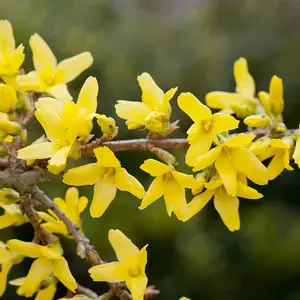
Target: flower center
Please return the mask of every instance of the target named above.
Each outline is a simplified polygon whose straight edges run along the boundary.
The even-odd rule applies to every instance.
[[[137,277],[141,275],[141,271],[142,271],[140,267],[138,265],[136,266],[131,267],[128,271],[131,277]]]
[[[202,122],[202,126],[204,130],[205,131],[209,131],[211,129],[212,125],[212,124],[211,120],[203,120]]]
[[[115,172],[115,168],[109,167],[107,167],[105,171],[105,173],[103,177],[106,178],[114,176]]]

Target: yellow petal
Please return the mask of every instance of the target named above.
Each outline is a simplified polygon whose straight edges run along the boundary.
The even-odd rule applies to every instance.
[[[164,97],[164,93],[157,85],[149,73],[142,73],[141,75],[137,77],[137,79],[141,88],[142,92],[142,102],[149,106],[152,110],[155,110],[163,101]]]
[[[40,249],[41,255],[47,258],[48,259],[60,259],[63,253],[63,251],[61,247],[60,243],[52,243],[46,246],[41,246],[40,244]]]
[[[189,93],[181,93],[181,94],[178,98],[178,104],[181,109],[182,110],[195,122],[200,121],[206,119],[210,119],[211,117],[211,110],[205,105],[200,102],[193,94]]]
[[[255,91],[255,83],[253,78],[249,73],[247,60],[245,58],[241,57],[234,63],[234,76],[236,83],[236,92],[240,94],[244,97],[250,99],[254,97]]]
[[[243,133],[231,137],[224,143],[222,144],[224,145],[231,148],[243,147],[247,147],[255,137],[256,136],[252,133],[247,134]]]
[[[122,191],[127,191],[134,195],[135,196],[140,199],[144,197],[145,191],[143,187],[139,181],[134,177],[127,172],[126,169],[122,168],[118,168],[116,171],[115,178],[115,183],[118,189]]]
[[[284,164],[284,160],[283,153],[279,153],[273,157],[267,168],[268,170],[269,180],[272,180],[279,176],[283,171],[285,168]]]
[[[283,140],[281,139],[272,139],[270,145],[275,148],[284,149],[289,149],[290,147],[290,145]]]
[[[224,151],[222,151],[217,159],[215,163],[215,166],[223,182],[228,194],[231,196],[236,196],[237,192],[237,172],[232,164],[231,160],[228,154]]]
[[[85,197],[83,196],[79,198],[78,201],[78,206],[77,211],[78,209],[78,214],[79,214],[84,211],[88,203],[88,199]]]
[[[282,113],[284,107],[283,92],[283,83],[282,79],[275,75],[274,75],[271,80],[270,85],[270,94],[269,100],[271,107],[271,109],[274,114],[274,115],[278,115]]]
[[[188,204],[188,215],[186,219],[184,220],[186,221],[188,220],[202,210],[202,209],[210,200],[213,196],[214,195],[214,191],[212,190],[206,190],[206,191],[194,197]]]
[[[5,214],[1,216],[0,217],[0,230],[8,227],[12,226],[17,223],[18,219],[17,216],[9,214]]]
[[[121,282],[126,280],[129,276],[126,267],[122,264],[118,262],[110,262],[112,263],[107,263],[90,268],[89,271],[91,278],[95,281],[118,282]]]
[[[77,207],[78,203],[79,193],[77,188],[72,187],[68,189],[65,196],[65,201],[63,201],[65,205],[68,209],[70,212],[74,212],[74,214],[77,210]],[[74,217],[76,217],[75,214]],[[59,204],[58,206],[60,207]]]
[[[269,116],[270,112],[270,108],[269,95],[267,92],[261,91],[258,93],[258,97],[267,115],[268,114]]]
[[[15,286],[20,286],[24,284],[26,277],[20,277],[13,280],[11,280],[10,279],[9,284]]]
[[[220,193],[216,193],[214,199],[214,204],[215,208],[219,214],[223,222],[227,227],[230,231],[235,231],[240,229],[240,221],[238,209],[239,207],[239,201],[237,197],[232,197],[227,194],[225,190],[224,191]]]
[[[132,297],[132,300],[143,300],[147,285],[148,280],[146,276],[138,276],[140,277],[133,278],[127,281],[126,280],[126,284],[131,293]]]
[[[38,144],[34,144],[18,150],[18,158],[26,160],[27,159],[45,159],[49,158],[53,156],[57,150],[56,146],[53,143],[49,142],[45,142]]]
[[[95,113],[97,108],[98,85],[97,79],[94,77],[90,76],[85,82],[81,89],[78,97],[77,104],[80,108],[82,108],[86,109],[86,113],[88,114]]]
[[[116,158],[114,153],[109,148],[105,146],[106,147],[101,147],[94,149],[94,152],[97,159],[97,162],[98,166],[104,167],[108,167],[117,168],[121,166],[121,165],[118,159]]]
[[[4,84],[0,84],[0,111],[6,113],[13,111],[15,109],[17,102],[17,97],[15,89]]]
[[[1,264],[0,281],[0,296],[1,298],[6,289],[7,284],[7,280],[8,274],[13,265],[12,263],[8,263],[6,264]],[[1,31],[1,27],[0,29]]]
[[[194,175],[189,175],[176,171],[172,171],[172,174],[177,182],[181,185],[186,188],[192,189],[193,188],[198,184],[193,176]]]
[[[244,119],[244,123],[248,126],[253,127],[268,127],[270,124],[270,120],[268,116],[264,115],[251,115]]]
[[[115,197],[117,189],[116,185],[107,180],[100,178],[96,183],[94,187],[94,193],[92,202],[90,208],[90,213],[93,218],[97,218],[101,217]]]
[[[264,140],[253,142],[255,143],[252,143],[249,149],[252,152],[257,156],[266,152],[267,149],[269,148],[271,141],[270,139],[264,139]]]
[[[194,166],[197,158],[203,155],[207,152],[208,152],[212,144],[212,140],[211,138],[207,138],[203,139],[203,135],[199,135],[199,138],[198,138],[194,141],[190,145],[186,154],[185,161],[188,166]]]
[[[52,282],[45,288],[39,290],[35,298],[35,300],[50,300],[54,299],[54,298],[56,291],[57,287],[57,283],[56,282]]]
[[[37,259],[33,262],[27,275],[23,285],[22,286],[22,292],[25,297],[30,297],[38,290],[41,283],[44,279],[45,279],[52,273],[53,267],[52,261],[42,257]]]
[[[219,132],[223,131],[232,130],[238,128],[239,122],[240,121],[236,120],[233,116],[227,114],[221,113],[216,113],[212,116],[213,122],[213,131],[215,132]]]
[[[283,158],[284,163],[284,167],[288,170],[290,171],[294,170],[293,167],[290,166],[290,150],[285,150],[284,153],[284,160]]]
[[[152,176],[154,177],[163,175],[164,174],[172,171],[172,168],[169,166],[163,163],[153,159],[148,159],[144,161],[144,162],[140,167],[142,170],[148,173]]]
[[[53,266],[53,271],[54,275],[58,278],[60,282],[73,292],[75,292],[76,287],[77,289],[77,285],[76,281],[71,273],[69,268],[68,263],[64,257],[62,257],[59,259],[54,261]]]
[[[79,167],[73,168],[69,170],[64,174],[63,178],[63,182],[66,184],[76,186],[88,185],[92,185],[96,183],[96,182],[99,178],[101,172],[101,168],[96,164],[98,163],[92,163],[90,164],[84,165]]]
[[[80,74],[91,66],[93,62],[93,58],[90,52],[84,52],[82,53],[62,61],[57,65],[56,73],[57,81],[61,83],[67,83],[73,80],[80,75]]]
[[[41,253],[41,246],[31,242],[26,242],[15,239],[12,239],[7,242],[7,247],[11,250],[18,253],[28,257],[35,258],[42,256]]]
[[[111,244],[116,254],[117,258],[119,262],[124,263],[126,262],[128,258],[138,255],[139,251],[139,250],[132,242],[132,241],[119,230],[115,230],[111,229],[109,232],[108,237]]]
[[[18,75],[16,80],[17,82],[17,84],[22,90],[27,91],[42,91],[42,82],[37,72],[33,71],[25,75]]]
[[[238,94],[234,93],[223,92],[219,91],[214,91],[216,92],[209,92],[206,96],[206,102],[208,106],[214,109],[229,109],[232,104],[239,104],[243,103],[244,99],[244,97]]]
[[[72,146],[68,146],[60,149],[55,153],[49,161],[49,165],[53,166],[57,166],[57,167],[61,166],[65,166],[66,164],[67,158],[69,154],[71,147]]]
[[[42,73],[47,74],[53,74],[57,64],[57,60],[49,46],[38,34],[35,34],[30,37],[29,43],[33,53],[33,59],[35,70]]]
[[[293,156],[292,156],[295,161],[295,162],[298,166],[299,168],[300,164],[300,138],[298,138],[296,142],[295,150],[293,154]]]
[[[9,54],[15,50],[15,43],[12,26],[11,25],[9,21],[5,20],[1,20],[0,23],[0,54],[4,55],[2,56]]]
[[[254,189],[238,181],[237,186],[237,196],[240,197],[248,199],[259,199],[263,197],[263,195],[262,194],[258,192]]]
[[[200,156],[196,159],[195,166],[193,170],[194,171],[198,171],[206,168],[213,164],[220,154],[222,149],[222,147],[215,147],[215,148],[209,151],[205,154]]]
[[[121,118],[141,125],[145,125],[146,123],[146,118],[147,116],[151,111],[150,107],[144,103],[135,101],[125,101],[119,100],[115,107],[117,115]]]
[[[58,99],[65,101],[71,101],[72,99],[73,98],[69,92],[66,84],[56,84],[58,85],[51,86],[46,89],[46,92],[50,95]]]
[[[159,176],[155,178],[149,187],[144,197],[140,206],[139,205],[139,209],[143,209],[147,207],[151,204],[157,200],[163,195],[164,191],[164,183],[163,176]]]

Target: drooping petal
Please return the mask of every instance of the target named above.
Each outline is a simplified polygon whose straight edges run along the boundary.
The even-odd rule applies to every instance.
[[[228,154],[224,151],[222,151],[216,161],[215,166],[223,182],[228,194],[231,196],[236,196],[237,192],[237,172],[232,164],[232,163]]]
[[[194,166],[196,162],[196,159],[201,156],[208,152],[212,144],[212,139],[205,139],[201,138],[204,136],[200,135],[196,140],[191,143],[186,154],[185,161],[188,166]]]
[[[143,300],[147,285],[148,280],[146,276],[144,275],[145,276],[140,276],[135,278],[131,278],[131,279],[126,281],[126,284],[131,293],[132,297],[132,300]]]
[[[43,142],[45,143],[34,144],[18,150],[18,158],[26,160],[27,159],[45,159],[49,158],[53,156],[57,150],[57,148],[53,143],[49,142]]]
[[[172,174],[177,182],[181,185],[186,188],[192,189],[193,188],[198,184],[193,176],[194,175],[189,175],[176,171],[172,171]]]
[[[240,197],[248,199],[259,199],[263,197],[263,195],[262,194],[258,192],[254,189],[246,185],[241,182],[238,181],[237,186],[237,196]]]
[[[163,176],[159,176],[155,178],[149,187],[144,197],[140,206],[139,205],[139,209],[143,209],[147,207],[151,204],[157,200],[163,195],[164,191],[164,183]]]
[[[11,263],[7,263],[5,264],[1,264],[0,279],[0,296],[1,298],[6,289],[7,284],[7,280],[8,274],[10,270],[13,266],[13,264]],[[1,27],[0,29],[1,31]]]
[[[43,90],[42,86],[42,82],[40,77],[37,72],[33,71],[25,75],[18,75],[16,80],[17,82],[17,84],[22,90],[27,91],[41,91]]]
[[[80,75],[80,74],[91,66],[93,62],[93,57],[90,52],[84,52],[82,53],[74,56],[70,58],[64,60],[60,62],[57,66],[56,73],[57,81],[61,83],[67,83],[73,80]]]
[[[11,250],[18,253],[28,257],[35,258],[37,258],[41,256],[41,246],[31,242],[26,242],[15,239],[12,239],[7,242],[7,247]]]
[[[60,243],[50,243],[49,245],[45,246],[40,245],[40,249],[41,255],[47,258],[48,259],[54,260],[55,259],[60,259],[63,253],[62,247],[61,247]]]
[[[252,133],[244,134],[246,133],[242,133],[231,137],[225,142],[222,144],[225,145],[231,148],[243,147],[247,147],[255,137],[256,136]]]
[[[35,34],[31,36],[29,42],[31,49],[33,53],[33,61],[35,69],[35,70],[44,74],[53,74],[57,64],[57,60],[49,46],[39,35],[35,33]]]
[[[38,290],[40,285],[42,281],[48,277],[52,272],[53,268],[53,264],[52,261],[42,257],[37,259],[33,262],[27,275],[23,285],[22,286],[22,293],[23,293],[25,297],[30,297]]]
[[[95,281],[118,282],[121,282],[127,280],[129,276],[127,270],[125,266],[119,262],[110,262],[112,263],[107,263],[90,268],[89,271],[91,278]]]
[[[97,163],[93,163],[85,165],[79,167],[73,168],[69,170],[64,174],[63,181],[66,184],[76,186],[88,185],[92,185],[96,183],[96,182],[99,178],[101,171],[101,167],[98,166]]]
[[[215,208],[219,214],[223,222],[227,227],[230,231],[235,231],[240,229],[240,221],[238,209],[239,207],[239,201],[237,197],[233,197],[228,195],[225,190],[224,191],[220,193],[216,193],[214,199],[214,204]]]
[[[121,166],[120,162],[119,161],[115,156],[112,150],[105,146],[106,147],[99,147],[93,150],[97,159],[97,162],[98,166],[104,167],[108,167],[117,168]]]
[[[101,217],[115,197],[117,189],[116,185],[108,180],[106,180],[102,178],[100,178],[95,184],[94,189],[94,193],[92,202],[90,208],[90,213],[93,218],[97,218]]]
[[[134,195],[135,196],[140,199],[144,197],[145,191],[143,187],[139,181],[133,176],[128,173],[125,168],[118,168],[117,170],[116,168],[115,179],[115,183],[118,189],[122,191],[127,191]]]
[[[45,288],[39,290],[35,298],[35,300],[53,300],[56,292],[57,287],[57,283],[56,282],[52,282]]]
[[[283,152],[276,154],[272,159],[267,168],[268,170],[268,174],[269,180],[272,180],[279,176],[283,171],[285,169],[284,162]]]
[[[91,76],[85,81],[85,82],[81,89],[78,97],[77,104],[80,108],[85,108],[87,113],[88,114],[95,113],[97,108],[97,103],[98,89],[98,83],[96,78]]]
[[[133,101],[125,101],[119,100],[115,107],[117,115],[121,118],[138,124],[145,125],[146,123],[146,118],[147,116],[151,111],[150,107],[146,104],[141,102]]]
[[[209,107],[215,109],[229,109],[232,104],[239,104],[243,103],[244,99],[244,97],[238,94],[219,91],[215,91],[213,92],[209,92],[206,96],[206,102]]]
[[[196,159],[195,166],[193,170],[194,171],[198,171],[204,169],[208,167],[215,162],[219,155],[220,155],[222,148],[223,147],[215,147],[215,148],[200,156]]]
[[[219,132],[223,131],[232,130],[238,128],[239,121],[237,120],[232,116],[228,114],[220,113],[216,113],[212,116],[213,120],[213,131],[215,132]]]
[[[172,168],[169,166],[163,163],[153,159],[148,159],[144,161],[144,162],[140,167],[142,170],[148,173],[152,176],[154,177],[163,175],[164,174],[172,171]]]
[[[193,94],[189,93],[181,93],[181,94],[178,98],[178,104],[181,109],[182,110],[195,122],[200,121],[206,119],[210,119],[211,117],[211,110],[205,105],[200,102]]]
[[[54,85],[47,88],[46,91],[48,94],[58,99],[60,99],[64,101],[71,101],[73,98],[70,93],[69,94],[68,88],[66,84],[56,84],[58,85]]]
[[[213,196],[214,195],[214,191],[212,190],[206,190],[206,191],[194,197],[188,204],[188,215],[185,221],[189,220],[189,219],[202,210],[202,209],[210,200]]]
[[[115,230],[111,229],[109,232],[108,237],[111,244],[116,254],[117,258],[119,262],[124,263],[126,262],[128,258],[138,255],[139,251],[138,247],[134,245],[132,241],[119,230]]]
[[[284,154],[283,160],[285,169],[286,169],[290,171],[294,170],[292,166],[291,168],[290,161],[290,150],[286,150],[285,149]]]
[[[8,20],[1,20],[0,23],[0,55],[2,54],[3,56],[12,53],[15,49],[15,42],[14,38],[13,31],[11,24]]]
[[[75,279],[71,273],[68,263],[64,257],[62,257],[59,259],[54,261],[53,266],[53,272],[55,276],[59,279],[61,283],[65,285],[67,288],[73,292],[75,292],[76,287],[77,289],[77,284]]]

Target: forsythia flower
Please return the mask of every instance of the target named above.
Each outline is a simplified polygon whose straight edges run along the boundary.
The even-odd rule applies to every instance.
[[[254,189],[248,186],[240,180],[237,180],[237,191],[235,196],[230,196],[228,193],[223,181],[218,176],[212,180],[205,185],[207,190],[193,198],[193,200],[188,204],[189,218],[190,218],[200,211],[210,200],[214,196],[214,206],[221,218],[223,222],[227,227],[231,231],[239,230],[240,226],[240,221],[238,209],[239,207],[239,199],[236,197],[240,197],[248,199],[258,199],[263,197],[263,195],[259,193]]]
[[[6,289],[7,283],[7,277],[9,272],[13,266],[13,265],[21,263],[23,259],[23,256],[8,249],[4,243],[0,241],[0,263],[1,267],[0,276],[0,296],[1,298]]]
[[[37,289],[37,294],[35,298],[35,300],[53,300],[57,289],[57,281],[52,277],[54,276],[50,276],[49,279],[50,282],[48,282],[48,277],[44,280],[48,283],[44,284],[43,281]],[[19,287],[17,290],[17,294],[21,296],[25,296],[23,292],[22,286],[24,285],[26,278],[27,277],[21,277],[16,279],[9,281],[9,284],[14,286],[18,286]]]
[[[86,207],[88,203],[88,199],[83,196],[79,198],[78,188],[73,187],[68,189],[66,193],[65,200],[59,198],[55,198],[54,201],[55,205],[62,210],[65,214],[73,223],[81,228],[81,222],[80,215]],[[57,216],[54,212],[49,209],[49,214],[42,212],[38,212],[38,215],[46,222],[41,225],[46,231],[53,233],[59,233],[64,235],[68,235],[67,229],[65,225]]]
[[[205,105],[202,104],[193,94],[189,93],[182,93],[178,98],[178,105],[195,123],[191,126],[187,132],[188,134],[188,141],[190,145],[186,155],[186,163],[191,166],[194,165],[195,161],[198,156],[203,154],[207,152],[210,148],[213,141],[217,144],[219,144],[217,136],[217,133],[224,131],[235,129],[238,127],[239,121],[233,117],[227,114],[219,113],[212,114],[210,109]]]
[[[268,170],[268,174],[269,180],[272,180],[279,176],[285,168],[290,171],[294,169],[290,165],[290,156],[293,145],[293,140],[290,138],[284,138],[283,139],[279,139],[265,140],[264,145],[269,147],[262,147],[254,149],[255,153],[260,160],[263,161],[271,157],[273,157],[267,168]],[[254,150],[250,148],[250,150]]]
[[[64,60],[57,64],[57,60],[49,46],[37,33],[31,36],[29,41],[31,49],[33,53],[33,61],[35,70],[25,75],[19,75],[17,78],[17,82],[20,88],[26,91],[32,91],[45,92],[56,98],[63,100],[72,100],[72,97],[69,92],[66,84],[74,79],[85,70],[90,67],[93,61],[93,58],[90,52],[85,52]]]
[[[205,169],[215,162],[215,166],[222,180],[227,191],[230,196],[237,196],[237,173],[243,174],[256,184],[263,185],[268,183],[268,171],[266,168],[254,154],[247,148],[255,137],[253,133],[249,134],[241,134],[231,137],[226,141],[203,155],[199,156],[196,160],[194,171]]]
[[[23,52],[24,48],[22,44],[15,48],[15,41],[13,33],[12,27],[9,21],[5,20],[1,20],[0,23],[0,77],[5,81],[9,81],[9,77],[14,77],[19,71],[20,67],[24,60],[25,56]]]
[[[187,175],[183,173],[176,171],[172,167],[168,165],[153,159],[148,159],[139,167],[144,171],[150,174],[151,176],[156,177],[151,184],[143,199],[141,204],[139,208],[144,209],[162,196],[164,195],[165,202],[168,215],[171,216],[172,212],[174,212],[177,218],[182,221],[186,218],[187,212],[187,204],[185,194],[185,188],[192,188],[196,187],[197,183],[192,175]]]
[[[76,117],[78,114],[78,107],[71,101],[63,103],[63,109],[61,117],[55,109],[55,107],[43,106],[36,110],[35,115],[38,120],[43,127],[49,140],[45,142],[35,143],[18,151],[18,158],[27,160],[38,159],[46,159],[50,158],[48,168],[50,172],[57,174],[63,171],[65,167],[67,158],[70,156],[76,158],[72,150],[76,147],[76,140],[78,132],[78,127],[80,126]]]
[[[17,98],[16,91],[11,87],[4,84],[0,84],[0,112],[5,113],[10,113],[14,111],[16,107],[17,103]]]
[[[206,102],[208,106],[215,109],[219,109],[232,110],[240,117],[245,117],[251,115],[255,110],[257,104],[254,100],[255,90],[255,83],[253,78],[249,72],[247,60],[241,56],[234,64],[234,76],[236,84],[236,92],[234,93],[223,92],[219,91],[211,92],[206,95]]]
[[[129,130],[145,128],[152,132],[162,133],[169,127],[170,123],[171,107],[169,102],[176,92],[178,88],[173,88],[165,93],[158,87],[152,78],[149,73],[144,73],[137,77],[140,86],[142,90],[142,102],[130,101],[122,101],[121,99],[115,107],[117,115],[121,118],[127,120],[126,124]]]
[[[182,297],[178,300],[191,300],[191,299],[183,296],[184,297]]]
[[[115,197],[117,189],[129,192],[138,198],[142,198],[145,192],[143,187],[140,182],[127,172],[126,169],[122,168],[120,162],[109,148],[105,147],[100,147],[93,150],[97,159],[97,163],[93,163],[71,169],[64,175],[63,182],[67,184],[75,186],[94,185],[94,194],[90,209],[91,217],[96,218],[101,217]]]
[[[18,192],[12,189],[8,188],[4,188],[0,189],[0,205],[5,204],[12,204],[20,200],[20,197]]]
[[[112,117],[108,117],[104,115],[97,115],[96,118],[97,118],[97,122],[101,129],[102,133],[108,136],[108,137],[112,137],[117,134],[118,128],[115,121]]]
[[[0,205],[0,207],[4,210],[4,214],[0,216],[0,229],[3,229],[12,226],[19,226],[30,221],[28,219],[25,215],[23,215],[18,204],[11,204],[9,205]]]
[[[131,293],[133,300],[143,300],[148,280],[145,273],[145,269],[147,262],[147,253],[146,249],[148,245],[144,246],[140,251],[120,230],[109,230],[109,240],[118,258],[118,262],[112,262],[96,266],[89,269],[89,273],[94,281],[120,282],[124,280]]]
[[[32,264],[24,282],[20,287],[22,294],[26,297],[31,297],[39,289],[41,282],[47,278],[53,273],[58,280],[62,282],[68,289],[74,292],[77,286],[77,284],[69,269],[68,263],[62,255],[63,251],[59,243],[56,242],[48,245],[49,246],[43,246],[30,242],[25,242],[18,240],[14,239],[7,242],[7,247],[13,251],[27,257],[36,258]]]

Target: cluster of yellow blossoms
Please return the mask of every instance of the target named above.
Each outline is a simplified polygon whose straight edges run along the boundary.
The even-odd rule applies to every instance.
[[[37,160],[47,160],[47,169],[54,174],[63,174],[63,182],[72,186],[94,185],[94,193],[89,212],[93,218],[101,218],[115,197],[117,190],[128,192],[142,200],[138,209],[144,209],[163,196],[168,216],[173,214],[184,223],[199,212],[213,198],[215,208],[229,231],[240,229],[239,198],[258,199],[264,196],[249,185],[249,180],[257,185],[264,185],[279,176],[284,169],[291,170],[291,158],[300,166],[300,136],[297,130],[287,130],[282,118],[283,104],[283,82],[279,77],[273,76],[270,83],[269,93],[261,91],[256,98],[254,79],[249,72],[246,58],[240,58],[234,63],[235,93],[218,91],[207,93],[205,105],[191,93],[180,93],[177,102],[181,110],[189,116],[193,122],[187,133],[188,148],[185,159],[187,165],[197,172],[195,176],[178,172],[168,158],[162,162],[149,158],[139,167],[154,178],[147,191],[137,179],[128,173],[108,146],[93,147],[96,162],[70,169],[65,172],[68,158],[79,160],[83,149],[92,139],[93,120],[97,121],[102,133],[101,142],[110,141],[119,133],[115,120],[97,112],[98,83],[95,77],[87,78],[75,103],[66,85],[93,64],[93,58],[89,51],[58,62],[48,44],[37,34],[32,35],[29,42],[33,55],[34,71],[24,74],[20,70],[24,57],[22,44],[16,48],[11,26],[8,21],[0,21],[0,76],[3,82],[0,86],[0,157],[7,157],[5,144],[12,142],[13,136],[20,136],[22,141],[26,142],[26,131],[22,123],[27,113],[33,113],[46,134],[28,146],[18,150],[17,157],[21,160],[26,160],[27,166],[38,166]],[[12,285],[18,286],[17,293],[28,298],[36,294],[36,299],[54,299],[57,283],[61,282],[69,290],[75,293],[77,284],[69,269],[57,234],[70,237],[66,224],[51,210],[37,213],[41,227],[51,235],[51,241],[46,245],[16,240],[10,240],[0,244],[0,297],[4,293],[9,272],[13,265],[21,263],[26,256],[34,259],[27,276],[10,281]],[[164,139],[177,128],[171,122],[171,100],[177,91],[175,87],[165,92],[159,88],[147,72],[137,77],[142,93],[141,101],[118,101],[115,107],[117,115],[125,121],[129,130],[146,130],[150,139]],[[143,300],[147,285],[145,270],[147,259],[146,246],[139,250],[120,230],[110,230],[109,239],[119,261],[93,266],[88,272],[94,281],[125,282],[134,300]],[[30,222],[19,205],[20,195],[12,189],[5,188],[0,191],[0,205],[4,212],[0,219],[0,229]],[[67,190],[65,200],[57,197],[53,202],[83,233],[80,214],[88,206],[88,198],[79,196],[76,188],[72,187]],[[229,132],[238,129],[239,122],[233,115],[241,119],[248,127],[248,133]],[[186,189],[190,189],[195,197],[189,202],[186,198]],[[31,102],[30,93],[34,93],[37,100]],[[267,168],[262,162],[271,158]],[[210,109],[219,109],[216,114]]]

